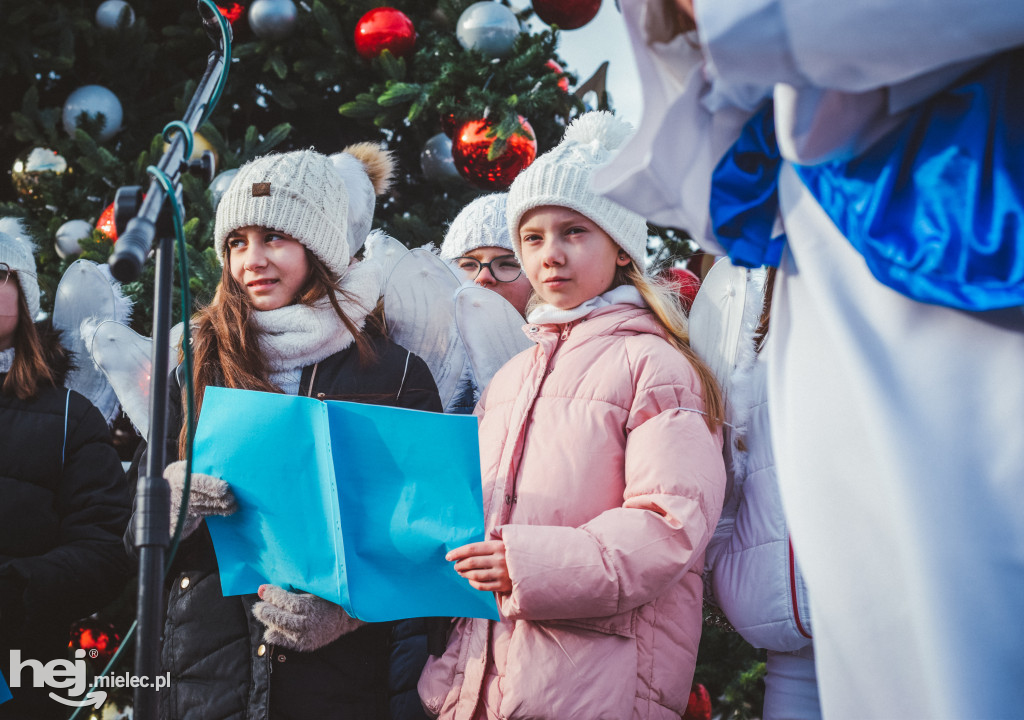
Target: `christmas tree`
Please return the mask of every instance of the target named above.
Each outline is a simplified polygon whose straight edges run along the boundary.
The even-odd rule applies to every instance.
[[[558,31],[552,26],[534,33],[520,29],[533,10],[514,10],[504,3],[440,0],[435,4],[406,0],[381,9],[372,0],[254,1],[246,6],[220,1],[233,30],[233,60],[223,96],[196,138],[197,152],[208,148],[216,154],[218,174],[229,171],[258,154],[308,146],[329,154],[360,141],[383,142],[396,156],[400,175],[377,209],[376,224],[411,248],[440,240],[448,222],[476,195],[506,187],[519,169],[558,141],[566,123],[585,109],[570,89],[577,80],[557,54]],[[0,52],[0,71],[9,104],[1,120],[0,161],[12,170],[12,183],[0,188],[0,216],[22,216],[38,245],[44,308],[52,307],[52,293],[62,273],[82,248],[82,257],[104,263],[115,235],[107,213],[118,187],[149,184],[144,168],[158,161],[166,145],[160,133],[167,123],[181,118],[212,49],[193,1],[109,0],[96,9],[93,3],[67,1],[45,5],[19,0],[6,17],[9,41]],[[185,177],[186,235],[193,266],[192,288],[199,302],[209,299],[220,271],[210,252],[214,198],[199,178]],[[126,289],[137,303],[135,328],[147,332],[152,268]],[[452,158],[452,134],[461,175]]]
[[[379,200],[374,223],[409,247],[440,242],[448,224],[465,204],[482,193],[504,189],[525,164],[557,143],[567,123],[588,108],[580,98],[582,81],[558,54],[559,30],[585,25],[601,2],[512,4],[509,0],[394,0],[387,9],[374,0],[216,0],[233,33],[231,69],[222,96],[196,137],[197,153],[207,149],[216,155],[216,178],[212,184],[191,175],[183,176],[186,245],[191,267],[190,287],[197,303],[209,300],[222,271],[211,247],[215,202],[231,171],[254,156],[308,146],[329,155],[361,141],[381,142],[396,155],[398,174],[388,194]],[[36,243],[43,309],[51,310],[57,283],[69,264],[79,257],[106,263],[116,238],[110,209],[118,187],[150,185],[146,168],[157,163],[164,151],[163,127],[182,117],[213,48],[194,0],[55,0],[49,3],[15,0],[5,4],[6,41],[0,46],[0,79],[5,89],[0,125],[0,166],[10,169],[11,182],[0,183],[0,217],[19,217]],[[709,685],[716,710],[735,718],[758,712],[757,655],[733,633],[711,629],[696,679]],[[124,287],[135,302],[134,329],[150,335],[153,267],[149,262],[139,280]],[[683,234],[652,227],[651,254],[664,264],[684,257],[694,250]],[[740,688],[737,700],[718,704],[729,688]],[[599,92],[596,107],[608,108],[614,100]]]

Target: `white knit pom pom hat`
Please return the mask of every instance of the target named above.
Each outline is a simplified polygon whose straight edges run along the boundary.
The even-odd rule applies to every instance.
[[[506,215],[507,201],[507,193],[496,193],[478,197],[464,207],[450,225],[440,249],[441,260],[449,261],[481,247],[498,247],[513,251]]]
[[[215,246],[220,262],[224,263],[226,238],[232,231],[249,226],[262,226],[289,234],[310,250],[332,271],[340,277],[345,275],[349,266],[348,219],[349,196],[344,182],[328,157],[311,150],[300,150],[256,158],[240,168],[217,207],[215,230]]]
[[[7,264],[9,268],[17,273],[15,277],[25,298],[30,316],[34,321],[40,311],[40,292],[37,280],[37,272],[32,243],[18,221],[8,222],[6,218],[0,233],[0,262]]]
[[[515,179],[508,193],[508,227],[514,251],[520,258],[519,226],[524,213],[539,206],[557,206],[569,208],[583,214],[601,227],[633,260],[642,271],[646,268],[647,225],[643,217],[590,190],[590,179],[597,168],[610,161],[615,151],[626,141],[632,130],[629,124],[606,111],[597,111],[581,115],[568,126],[560,143],[554,148],[540,156]]]

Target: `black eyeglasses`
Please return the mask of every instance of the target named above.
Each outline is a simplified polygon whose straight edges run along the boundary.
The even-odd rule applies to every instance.
[[[484,263],[472,257],[459,257],[455,259],[456,266],[464,272],[471,280],[475,280],[483,269],[487,268],[495,279],[499,282],[512,282],[519,278],[522,273],[522,267],[514,255],[503,255]]]

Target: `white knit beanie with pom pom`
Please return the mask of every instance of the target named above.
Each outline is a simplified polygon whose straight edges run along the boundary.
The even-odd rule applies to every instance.
[[[355,254],[362,248],[371,229],[377,195],[382,195],[389,187],[396,167],[391,153],[375,143],[363,142],[346,147],[340,152],[329,156],[336,170],[346,186],[349,200],[348,231],[348,241],[351,255]]]
[[[512,244],[516,254],[520,255],[519,226],[523,215],[531,209],[542,206],[557,206],[569,208],[583,214],[601,227],[634,261],[641,270],[646,269],[647,224],[643,217],[590,190],[590,180],[596,169],[610,161],[615,152],[628,138],[632,129],[629,124],[606,111],[585,113],[571,123],[557,146],[539,157],[516,178],[508,193],[507,218]]]
[[[37,280],[37,270],[34,255],[34,247],[21,221],[15,218],[3,218],[0,222],[0,262],[7,264],[9,268],[17,273],[15,277],[25,298],[30,316],[34,321],[40,311],[40,292]]]
[[[482,247],[498,247],[513,251],[506,218],[507,193],[496,193],[478,197],[464,207],[452,222],[446,234],[440,250],[441,260],[449,261]]]

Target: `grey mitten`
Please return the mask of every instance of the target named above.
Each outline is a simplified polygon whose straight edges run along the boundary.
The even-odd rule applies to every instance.
[[[259,590],[260,601],[253,606],[252,613],[265,626],[264,641],[293,650],[308,652],[321,648],[341,636],[363,626],[364,622],[351,618],[342,607],[312,594],[290,592],[273,585],[262,585]]]
[[[208,475],[192,472],[189,503],[181,536],[183,539],[196,530],[204,517],[212,515],[228,516],[237,511],[237,505],[228,483],[221,479]],[[186,461],[177,461],[165,467],[164,476],[170,487],[170,517],[171,533],[174,533],[181,505],[185,481]]]

